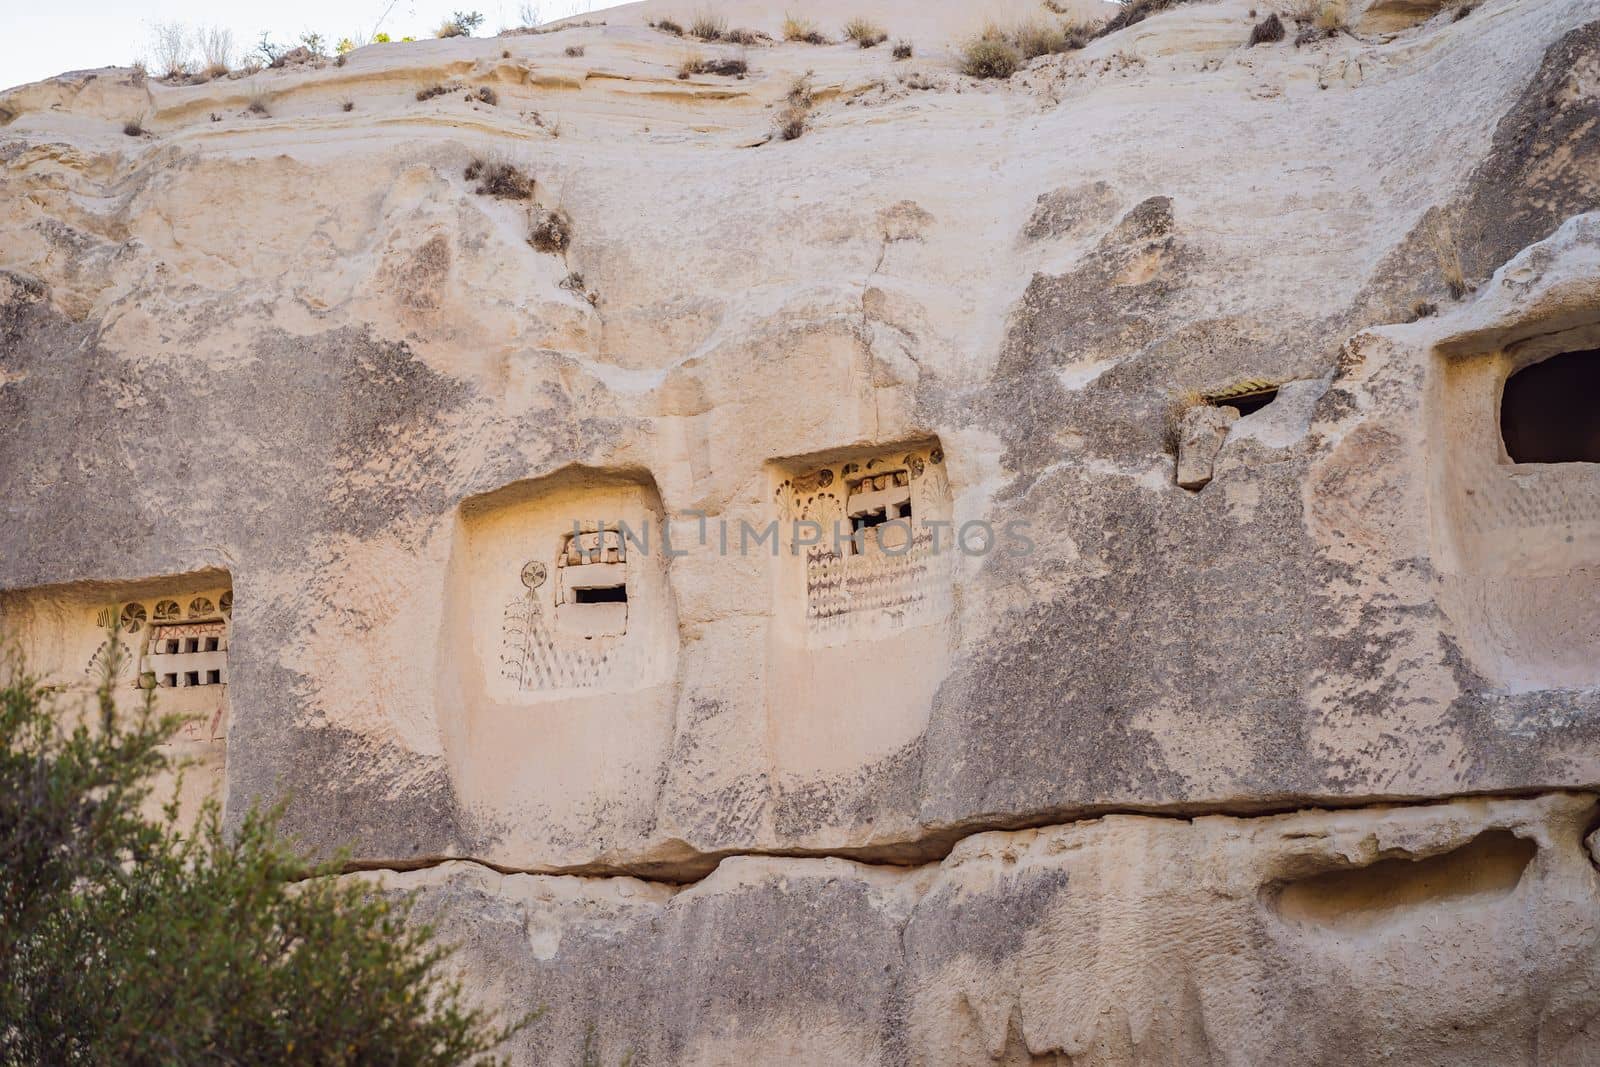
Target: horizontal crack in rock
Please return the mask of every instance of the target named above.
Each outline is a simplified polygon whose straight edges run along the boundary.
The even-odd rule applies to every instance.
[[[696,852],[682,859],[615,863],[598,862],[557,866],[515,866],[468,855],[439,855],[398,860],[371,859],[350,861],[341,869],[344,874],[390,871],[400,873],[429,869],[451,863],[470,863],[504,875],[523,874],[548,877],[627,878],[676,887],[692,885],[711,875],[724,859],[738,857],[785,859],[843,859],[867,865],[908,868],[943,862],[963,839],[985,833],[1049,829],[1121,815],[1189,821],[1203,817],[1266,818],[1298,812],[1359,810],[1365,808],[1398,808],[1443,805],[1457,800],[1526,798],[1558,793],[1587,794],[1586,790],[1554,787],[1539,787],[1527,789],[1456,793],[1422,798],[1377,796],[1353,798],[1307,797],[1281,803],[1103,807],[1071,813],[1050,813],[1028,818],[981,817],[950,827],[933,829],[914,840],[873,845],[826,848],[763,849],[757,848]]]

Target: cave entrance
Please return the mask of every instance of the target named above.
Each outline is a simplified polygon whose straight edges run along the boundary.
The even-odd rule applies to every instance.
[[[1517,371],[1506,381],[1501,400],[1500,421],[1502,438],[1508,454],[1514,463],[1552,463],[1575,462],[1600,463],[1600,348],[1562,353]]]

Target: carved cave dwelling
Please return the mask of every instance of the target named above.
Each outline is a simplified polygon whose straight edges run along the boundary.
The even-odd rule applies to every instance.
[[[785,38],[783,6],[750,0],[698,4],[741,43],[673,34],[692,6],[645,0],[519,33],[378,44],[203,81],[115,68],[75,71],[0,94],[0,628],[70,709],[89,697],[116,642],[116,703],[183,713],[183,811],[215,798],[232,828],[253,805],[285,801],[283,828],[309,856],[336,856],[437,930],[476,1005],[540,1017],[502,1050],[516,1064],[1600,1064],[1600,17],[1591,0],[1054,3],[807,4],[821,44]],[[858,14],[891,38],[868,47],[837,32]]]

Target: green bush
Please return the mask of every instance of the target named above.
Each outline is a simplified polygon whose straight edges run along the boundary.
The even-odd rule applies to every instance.
[[[446,951],[367,883],[334,878],[338,864],[307,865],[276,833],[277,814],[252,811],[233,834],[224,833],[218,807],[209,803],[193,829],[179,835],[175,800],[158,822],[140,815],[155,776],[169,768],[162,748],[182,722],[158,713],[151,698],[132,715],[115,710],[111,686],[119,645],[113,640],[96,707],[69,728],[56,699],[10,654],[0,666],[0,1064],[458,1064],[484,1056],[528,1021],[502,1028],[462,1004],[460,987],[440,974]]]

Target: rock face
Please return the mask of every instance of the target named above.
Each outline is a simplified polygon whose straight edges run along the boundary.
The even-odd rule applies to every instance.
[[[471,989],[507,1010],[550,1009],[515,1051],[524,1063],[1596,1062],[1596,873],[1584,845],[1600,784],[1600,464],[1513,461],[1507,440],[1585,440],[1596,405],[1565,405],[1531,429],[1505,383],[1534,364],[1600,360],[1600,25],[1588,0],[1350,5],[1347,32],[1245,47],[1259,14],[1240,0],[1178,5],[998,82],[960,76],[955,52],[976,21],[964,3],[817,5],[823,30],[863,12],[916,51],[756,40],[743,77],[687,69],[740,48],[678,39],[647,24],[675,12],[651,0],[557,32],[373,46],[329,62],[180,87],[107,68],[0,93],[0,625],[66,691],[93,679],[113,630],[128,649],[127,699],[147,685],[196,720],[186,745],[230,816],[287,795],[287,828],[315,853],[345,847],[457,941]],[[730,2],[729,24],[778,36],[781,9]],[[1277,388],[1264,407],[1226,401],[1258,381]],[[1222,398],[1202,406],[1173,434],[1182,396]]]

